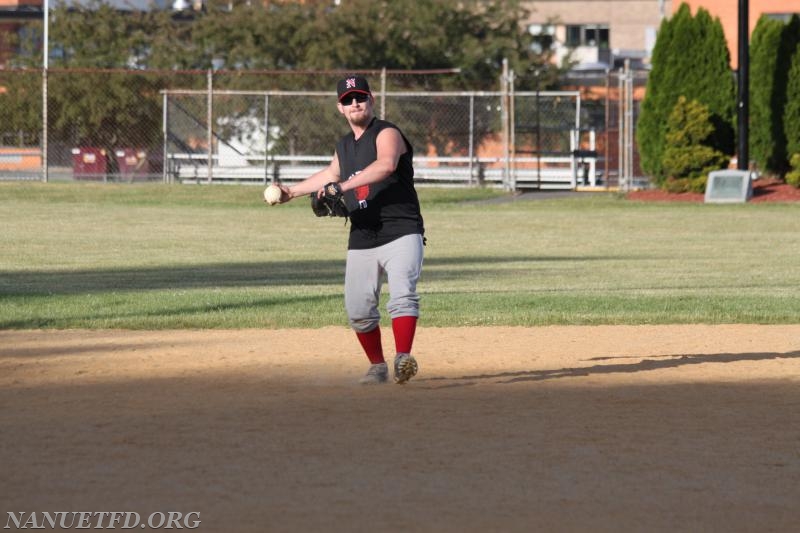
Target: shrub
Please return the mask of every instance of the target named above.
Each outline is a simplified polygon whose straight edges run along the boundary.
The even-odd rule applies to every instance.
[[[715,129],[708,106],[694,100],[688,101],[686,97],[680,96],[666,124],[665,147],[662,163],[662,167],[668,179],[663,184],[663,188],[672,192],[680,192],[687,191],[700,192],[704,190],[708,172],[727,167],[730,158],[711,145]]]
[[[786,174],[786,182],[791,185],[797,188],[800,188],[800,153],[795,153],[791,158],[790,163],[792,170]]]

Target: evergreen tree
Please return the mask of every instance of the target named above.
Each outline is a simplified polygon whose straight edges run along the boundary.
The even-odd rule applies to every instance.
[[[784,29],[783,37],[778,55],[783,68],[779,70],[778,82],[781,88],[776,97],[775,104],[779,109],[778,113],[781,120],[780,124],[783,136],[782,139],[785,143],[782,147],[783,161],[778,169],[781,173],[789,168],[789,161],[793,152],[789,151],[789,140],[787,136],[787,129],[785,121],[785,108],[789,101],[789,97],[788,93],[790,82],[790,68],[797,50],[800,45],[800,17],[796,14],[791,17],[789,22]],[[796,123],[793,127],[797,127]]]
[[[714,129],[709,141],[712,148],[728,155],[734,154],[735,146],[735,128],[736,90],[735,81],[730,68],[730,56],[719,19],[712,18],[706,9],[700,8],[693,18],[689,6],[683,3],[671,19],[663,22],[653,51],[651,72],[637,127],[637,139],[640,151],[642,168],[654,178],[657,183],[662,183],[666,176],[663,167],[663,156],[666,144],[666,123],[680,96],[684,96],[689,100],[695,100],[707,106]]]
[[[671,92],[669,86],[676,56],[671,52],[675,38],[675,26],[681,21],[691,16],[690,9],[686,4],[682,4],[674,16],[661,22],[651,57],[651,69],[647,83],[645,97],[642,102],[636,128],[636,134],[640,157],[640,163],[643,170],[654,177],[658,181],[663,177],[662,164],[663,141],[666,130],[667,104],[671,99]]]
[[[730,54],[722,25],[719,19],[713,19],[707,10],[699,9],[696,16],[696,21],[704,31],[699,46],[699,59],[707,68],[693,70],[699,77],[689,84],[696,90],[687,92],[687,98],[696,99],[709,107],[710,120],[714,128],[708,141],[712,148],[730,156],[736,152],[737,93],[735,76],[730,66]]]
[[[675,192],[683,192],[687,191],[702,192],[705,186],[708,172],[725,168],[731,159],[713,146],[716,127],[712,122],[709,107],[695,100],[688,101],[685,96],[680,96],[667,122],[665,138],[666,143],[662,161],[663,170],[668,179],[665,184],[668,189]]]
[[[787,169],[788,161],[784,123],[784,111],[787,101],[788,66],[791,60],[791,55],[800,40],[800,19],[793,17],[789,24],[763,16],[758,21],[751,38],[750,89],[750,150],[751,156],[761,169],[769,173],[781,174]]]
[[[790,158],[796,154],[800,154],[800,43],[795,49],[788,72],[788,76],[786,94],[786,102],[783,116],[784,130],[787,143],[787,152]]]

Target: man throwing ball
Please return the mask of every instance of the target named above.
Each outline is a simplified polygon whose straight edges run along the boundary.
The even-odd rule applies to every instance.
[[[337,83],[338,109],[352,130],[338,141],[332,160],[327,167],[291,187],[282,186],[281,202],[308,195],[344,208],[328,209],[326,213],[350,217],[350,227],[345,276],[345,306],[350,324],[371,364],[367,373],[359,382],[366,384],[387,383],[389,374],[381,342],[379,298],[384,276],[388,283],[390,295],[387,310],[391,319],[396,351],[393,367],[395,383],[405,383],[417,373],[418,365],[411,353],[419,311],[419,298],[416,289],[423,261],[424,227],[419,203],[413,180],[413,148],[397,126],[374,116],[374,99],[366,79],[360,76],[348,76]],[[314,210],[319,216],[322,212],[315,205]]]

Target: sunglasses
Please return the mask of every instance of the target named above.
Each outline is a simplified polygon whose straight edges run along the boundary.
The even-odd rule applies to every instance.
[[[368,101],[370,95],[363,93],[356,93],[351,95],[347,95],[340,100],[341,105],[351,105],[354,100],[357,103],[364,103]]]

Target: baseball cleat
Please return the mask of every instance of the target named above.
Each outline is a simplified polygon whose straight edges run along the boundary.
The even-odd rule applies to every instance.
[[[418,363],[412,355],[405,353],[401,353],[396,355],[394,362],[394,379],[397,384],[402,384],[406,382],[414,376],[415,376],[418,371]]]
[[[359,381],[360,384],[368,385],[385,383],[388,379],[388,367],[386,363],[372,364],[367,372]]]

